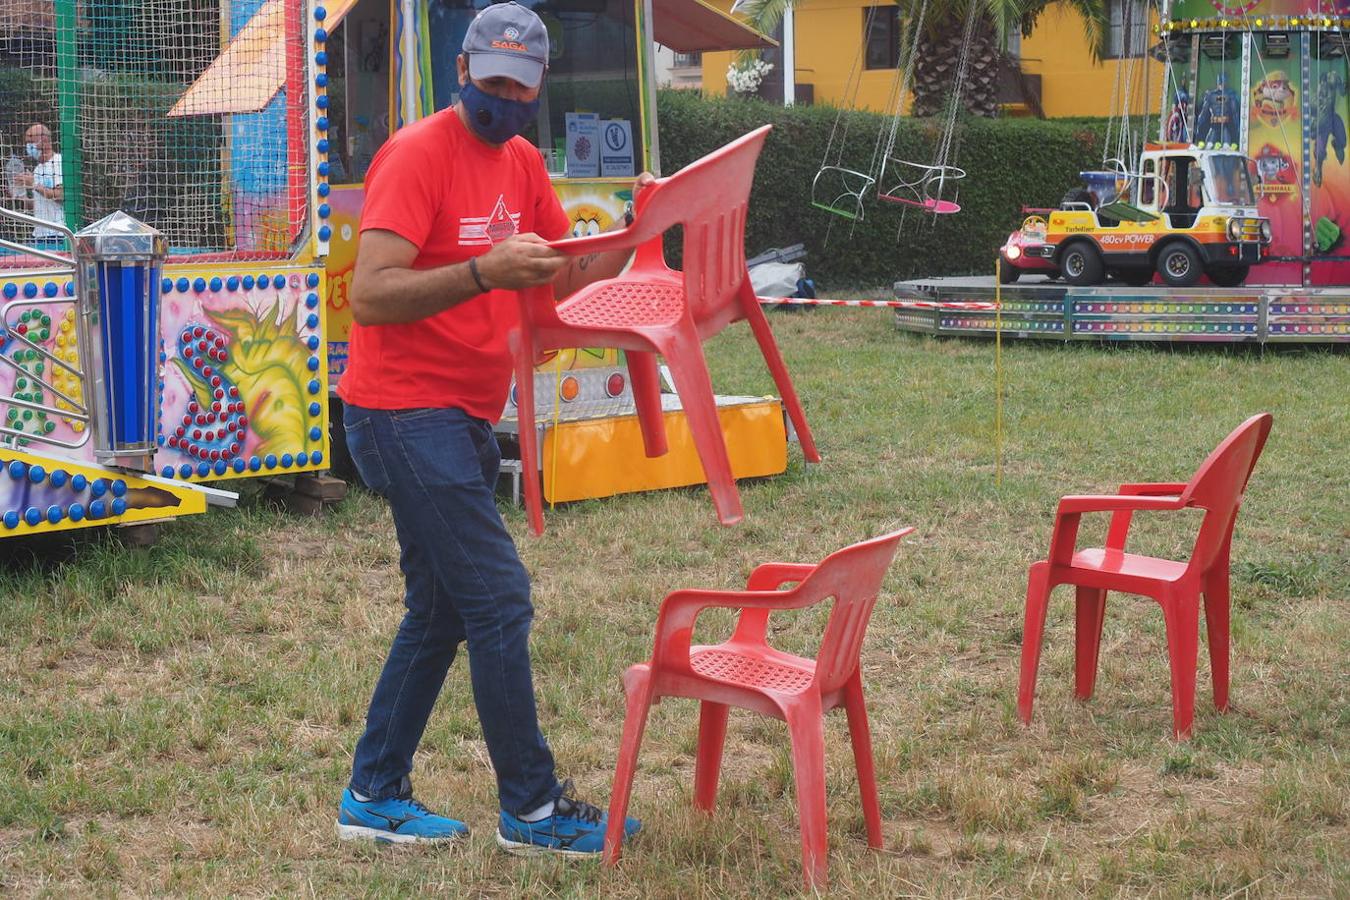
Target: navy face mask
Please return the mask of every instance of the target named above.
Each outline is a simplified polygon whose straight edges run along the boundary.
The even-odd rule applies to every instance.
[[[479,90],[470,79],[461,87],[460,102],[464,104],[469,124],[480,137],[492,144],[503,144],[520,133],[536,119],[540,105],[539,98],[528,102],[516,101],[493,96]]]

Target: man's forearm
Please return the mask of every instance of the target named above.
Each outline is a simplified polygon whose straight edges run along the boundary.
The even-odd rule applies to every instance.
[[[559,298],[569,295],[584,286],[596,281],[617,276],[625,267],[632,254],[630,250],[620,250],[576,256],[561,271],[553,283],[555,294]]]
[[[429,317],[481,294],[467,263],[456,263],[431,269],[389,268],[357,273],[352,292],[353,315],[358,323],[364,325],[383,325],[413,322]]]
[[[601,280],[615,277],[622,272],[633,255],[633,251],[625,249],[600,253],[595,253],[574,257],[562,269],[553,282],[554,295],[560,299],[569,295],[589,284]],[[615,231],[627,226],[628,222],[619,218],[606,232]]]

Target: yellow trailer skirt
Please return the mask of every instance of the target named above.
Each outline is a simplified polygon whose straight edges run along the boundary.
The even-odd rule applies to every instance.
[[[685,416],[679,409],[665,412],[669,453],[650,459],[644,451],[640,427],[636,415],[621,415],[575,421],[545,422],[541,459],[545,500],[553,503],[604,497],[624,493],[702,484],[706,479]],[[780,475],[786,468],[786,435],[781,403],[777,398],[719,398],[719,414],[734,477],[740,478]]]

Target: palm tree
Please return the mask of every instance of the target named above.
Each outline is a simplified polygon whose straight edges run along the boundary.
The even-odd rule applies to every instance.
[[[1000,74],[1009,35],[1016,29],[1027,35],[1041,14],[1054,2],[1063,2],[1084,20],[1085,36],[1095,60],[1105,51],[1108,17],[1106,0],[929,0],[910,89],[913,95],[912,116],[931,116],[945,109],[965,41],[967,15],[977,16],[971,30],[963,105],[973,114],[990,117],[997,115]],[[746,15],[748,22],[762,32],[771,33],[779,24],[785,11],[802,0],[738,0],[734,8]],[[916,7],[921,0],[896,0],[898,5]]]

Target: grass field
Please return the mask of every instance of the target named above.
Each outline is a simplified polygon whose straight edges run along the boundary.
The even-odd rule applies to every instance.
[[[786,475],[741,486],[748,519],[733,530],[717,526],[705,490],[681,490],[576,504],[550,512],[544,538],[528,539],[519,510],[506,514],[535,580],[534,666],[542,719],[563,773],[597,803],[607,798],[623,711],[620,672],[648,654],[657,603],[673,587],[735,587],[762,560],[816,561],[839,546],[905,523],[918,527],[895,562],[863,650],[887,838],[884,852],[867,851],[842,714],[828,721],[831,891],[838,896],[1151,895],[1350,896],[1350,411],[1350,354],[1015,344],[1004,346],[1005,424],[1002,486],[995,485],[994,345],[898,335],[886,310],[828,309],[772,318],[826,460],[808,470],[794,446]],[[358,491],[323,520],[294,519],[264,504],[254,483],[239,508],[175,522],[152,549],[128,549],[105,537],[83,541],[61,561],[10,560],[0,577],[0,895],[175,895],[773,897],[799,890],[799,846],[784,725],[733,712],[718,813],[709,820],[689,808],[697,715],[693,702],[663,702],[648,727],[632,809],[647,825],[618,867],[507,858],[492,843],[495,794],[462,660],[452,672],[416,763],[418,795],[476,829],[469,845],[449,851],[340,845],[332,823],[370,691],[401,612],[396,538],[380,500]],[[1233,712],[1214,714],[1203,646],[1194,740],[1173,743],[1162,614],[1149,600],[1111,595],[1096,698],[1072,700],[1072,598],[1066,588],[1052,603],[1034,725],[1024,729],[1013,715],[1027,565],[1044,554],[1059,495],[1112,490],[1122,481],[1183,479],[1232,427],[1261,409],[1276,419],[1238,522],[1233,551]],[[715,384],[726,393],[768,393],[772,385],[743,326],[710,344]],[[1141,518],[1133,549],[1183,555],[1193,522]],[[786,649],[811,652],[824,616],[810,610],[779,621],[773,638]],[[712,638],[729,620],[709,615],[699,635]],[[1099,542],[1105,523],[1087,520],[1082,539]]]

